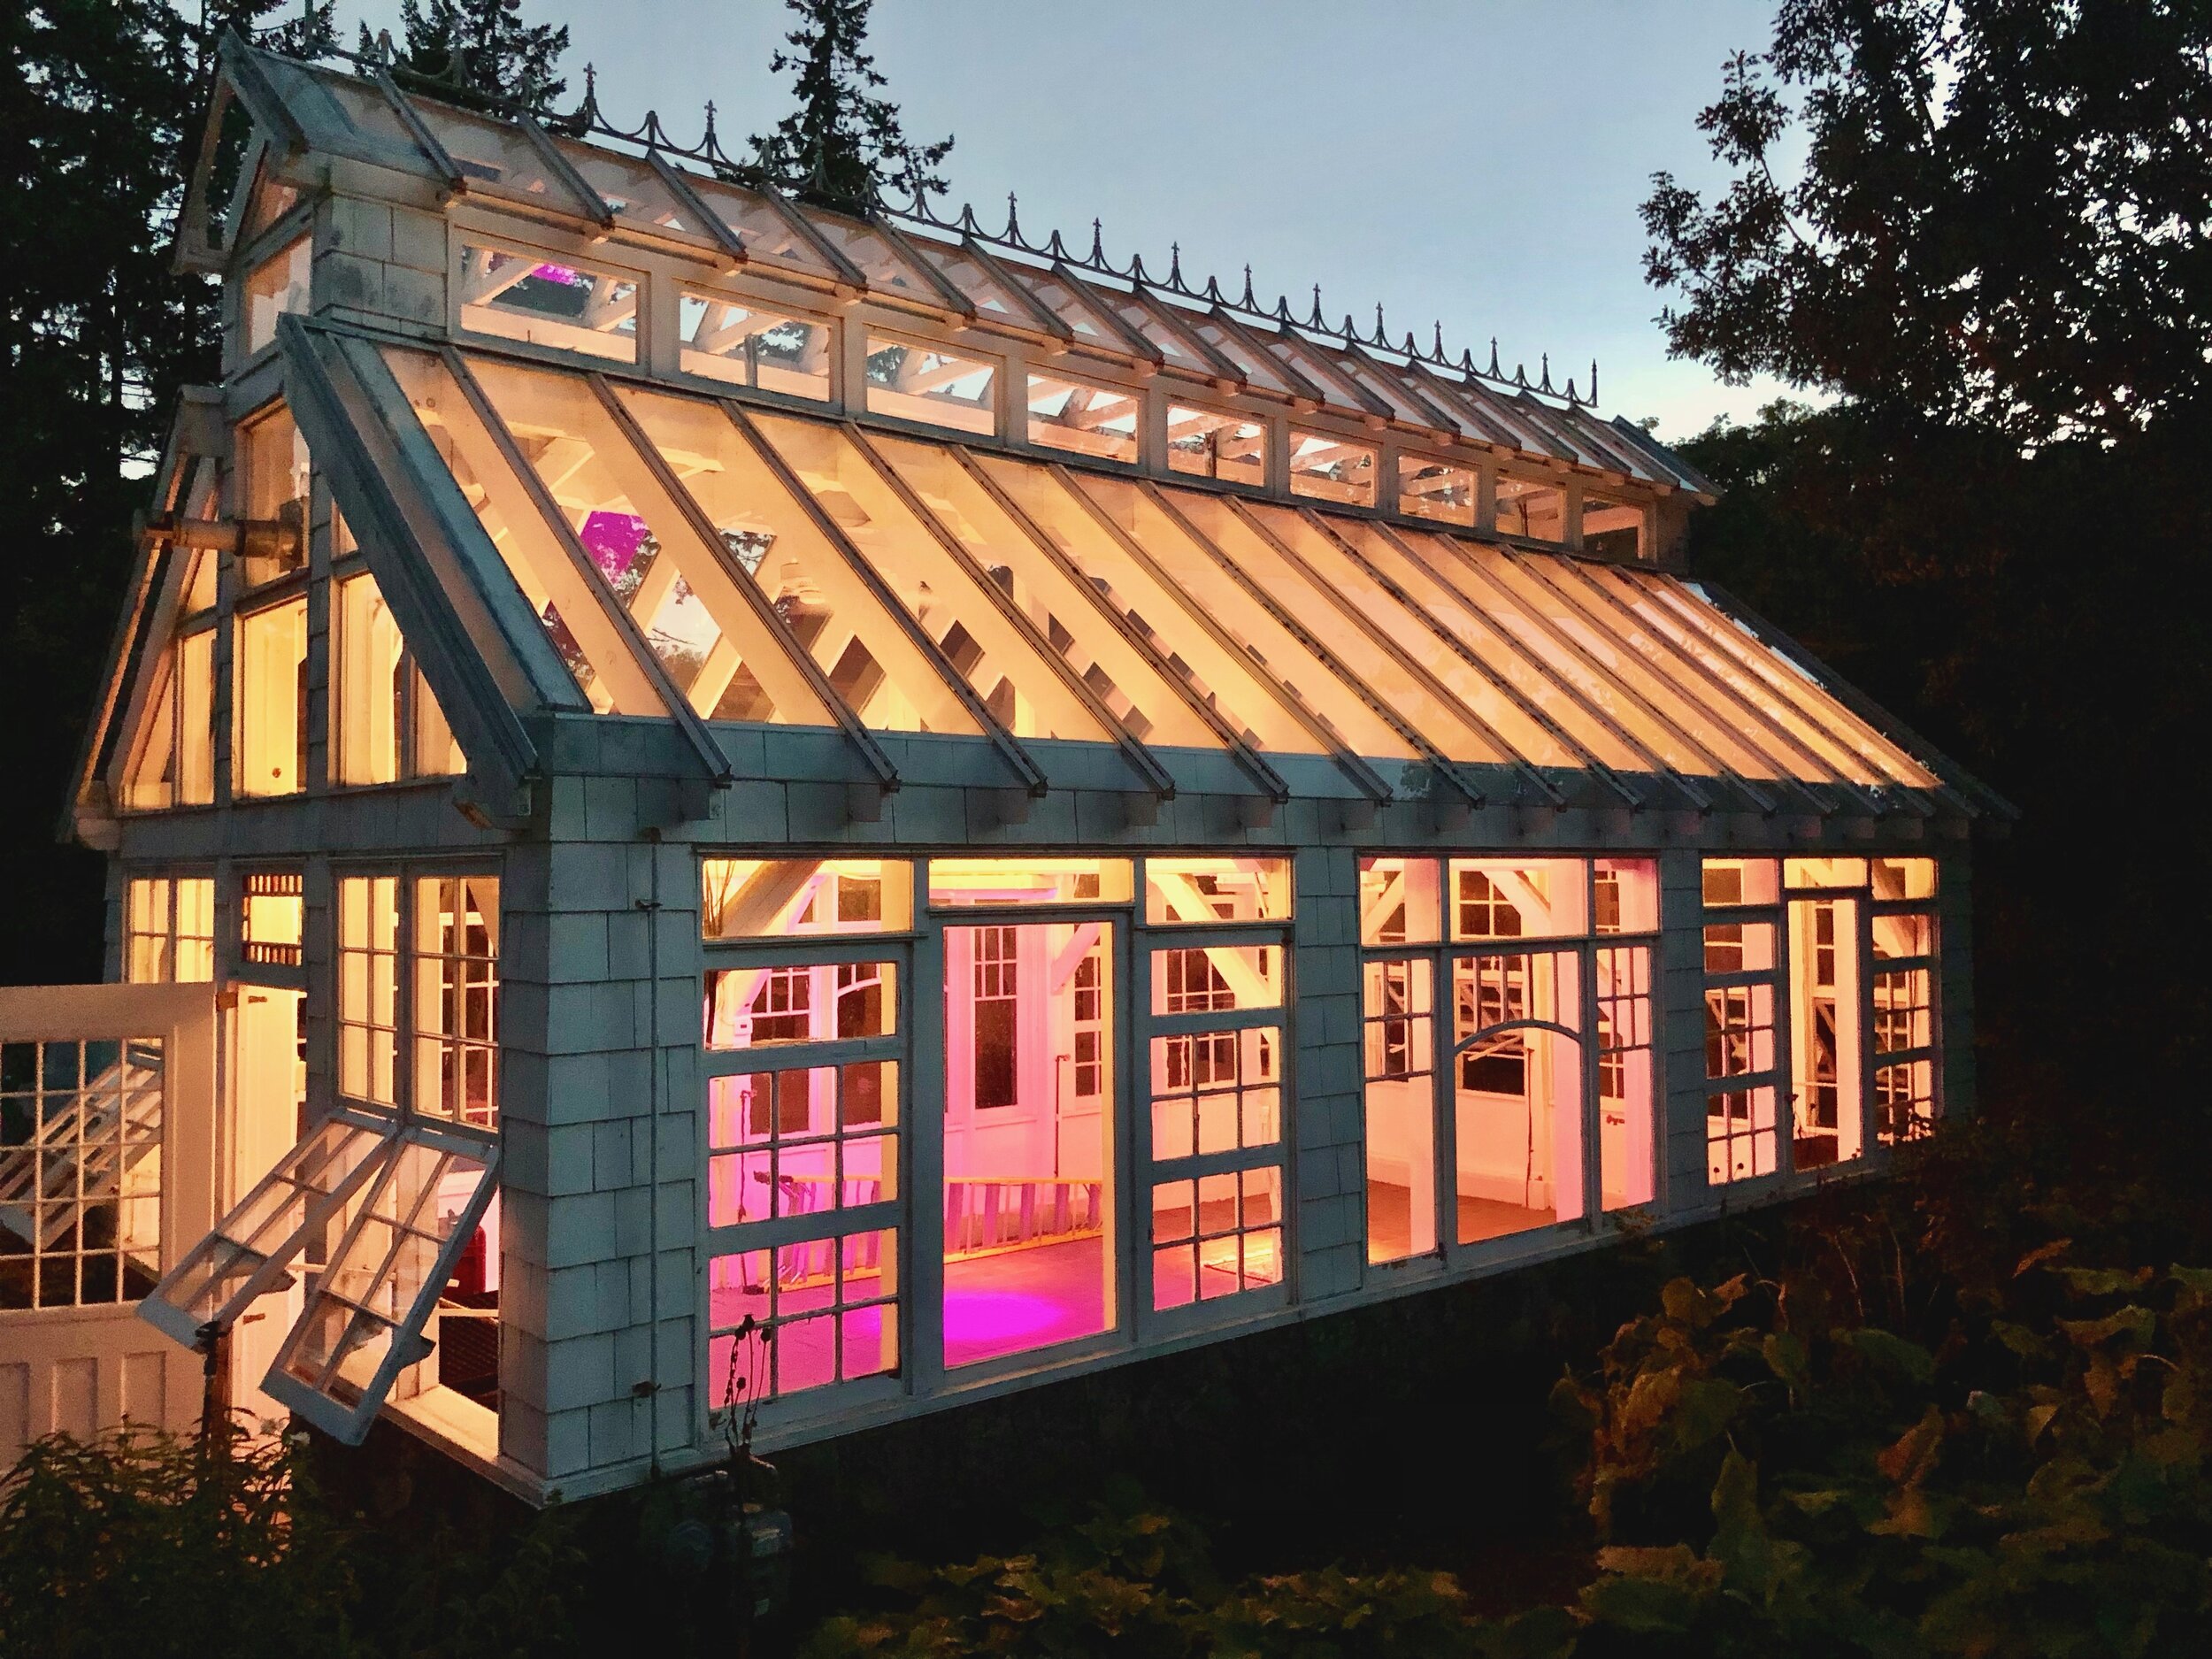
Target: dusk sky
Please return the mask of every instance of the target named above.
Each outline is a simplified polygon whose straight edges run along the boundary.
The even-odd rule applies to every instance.
[[[1179,242],[1185,274],[1240,288],[1246,261],[1266,298],[1287,291],[1302,316],[1317,280],[1327,315],[1371,326],[1379,300],[1394,339],[1410,327],[1425,344],[1440,319],[1448,347],[1486,359],[1494,334],[1506,370],[1550,352],[1555,380],[1584,387],[1594,355],[1606,412],[1657,417],[1663,437],[1690,436],[1721,411],[1747,419],[1781,388],[1720,386],[1702,365],[1669,360],[1654,319],[1663,301],[1642,280],[1640,206],[1655,170],[1709,184],[1719,176],[1694,124],[1732,50],[1765,46],[1772,4],[1747,0],[1669,4],[1481,4],[1404,0],[1356,6],[1306,0],[1116,0],[1115,4],[1018,0],[878,0],[870,42],[913,139],[957,135],[946,176],[990,229],[1002,226],[1010,189],[1033,241],[1054,228],[1086,248],[1094,215],[1118,264],[1137,250],[1158,272]],[[527,16],[570,22],[574,89],[594,63],[603,109],[626,124],[655,107],[680,142],[695,137],[711,98],[728,148],[781,117],[788,100],[767,63],[791,15],[772,0],[528,0]],[[360,6],[373,27],[396,26],[397,0]]]

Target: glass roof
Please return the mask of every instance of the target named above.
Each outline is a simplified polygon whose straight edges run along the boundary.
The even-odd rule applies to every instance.
[[[1672,779],[1694,800],[1732,787],[1766,802],[1810,791],[1943,788],[1935,773],[1708,593],[1677,576],[1518,549],[1317,506],[1271,503],[996,454],[475,352],[430,354],[392,343],[381,356],[534,615],[597,710],[740,721],[988,737],[1011,756],[1033,739],[1112,743],[1140,760],[1156,748],[1330,757],[1361,780],[1398,775],[1409,765],[1594,772]]]

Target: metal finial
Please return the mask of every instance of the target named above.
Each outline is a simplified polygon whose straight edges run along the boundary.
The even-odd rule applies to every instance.
[[[972,234],[980,233],[980,226],[974,217],[972,204],[964,203],[960,218],[957,223],[957,227],[969,234]]]
[[[1500,363],[1497,337],[1492,336],[1490,342],[1490,358],[1486,373],[1489,378],[1495,380],[1502,379]]]
[[[1064,260],[1068,256],[1060,233],[1056,229],[1052,230],[1045,252],[1056,260]]]
[[[1252,284],[1252,268],[1248,262],[1243,267],[1243,288],[1240,302],[1240,308],[1248,311],[1256,309]]]
[[[1548,365],[1548,356],[1547,351],[1540,356],[1540,390],[1548,393],[1553,391]]]
[[[1433,360],[1441,361],[1445,359],[1445,350],[1441,338],[1440,319],[1434,325],[1433,342],[1431,355]]]
[[[1313,326],[1317,328],[1326,328],[1328,325],[1321,320],[1321,285],[1317,282],[1313,285]]]
[[[1471,378],[1477,373],[1471,355],[1471,348],[1463,348],[1462,357],[1458,365],[1465,377]]]
[[[1225,303],[1225,297],[1219,288],[1217,280],[1210,273],[1202,296],[1217,305]]]
[[[1294,320],[1288,310],[1286,295],[1279,295],[1278,303],[1273,314],[1284,326],[1290,326]]]
[[[1589,381],[1589,403],[1594,407],[1598,403],[1598,367],[1597,359],[1594,357],[1591,362]]]
[[[1345,339],[1356,342],[1359,338],[1356,324],[1351,314],[1348,312],[1345,316],[1342,326],[1338,332]]]
[[[1105,262],[1102,249],[1102,231],[1101,219],[1094,217],[1093,223],[1094,238],[1088,257],[1088,263],[1095,267],[1104,268]]]
[[[1381,303],[1378,303],[1375,309],[1376,318],[1375,332],[1372,338],[1375,344],[1386,347],[1387,340],[1384,319],[1384,310]]]
[[[1007,227],[1002,240],[1016,245],[1021,245],[1018,217],[1018,204],[1016,194],[1010,190],[1007,196],[1008,205]]]
[[[1179,242],[1171,242],[1171,269],[1166,280],[1170,287],[1179,290],[1185,286],[1179,266]]]
[[[1404,355],[1410,358],[1417,358],[1422,355],[1415,337],[1411,331],[1408,332],[1403,345],[1400,349]]]
[[[1529,383],[1525,375],[1524,364],[1517,363],[1513,379],[1516,384],[1524,388],[1527,388]]]
[[[1578,405],[1580,402],[1574,379],[1571,376],[1567,381],[1564,395],[1570,405]]]

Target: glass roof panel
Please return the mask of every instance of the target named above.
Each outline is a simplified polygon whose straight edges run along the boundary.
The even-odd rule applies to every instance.
[[[482,186],[572,211],[574,204],[549,174],[543,158],[520,127],[471,114],[427,98],[410,99],[425,125],[442,144],[473,188]]]
[[[873,446],[945,529],[953,534],[1133,733],[1146,743],[1219,749],[1222,741],[1131,640],[1125,625],[1096,590],[1035,541],[1013,516],[942,447],[902,439],[871,437]]]
[[[1127,355],[1130,345],[1104,310],[1102,303],[1052,273],[1025,269],[1019,274],[1037,299],[1070,330],[1077,342]]]
[[[1457,585],[1434,568],[1433,561],[1417,557],[1409,543],[1362,519],[1332,519],[1332,523],[1386,580],[1421,605],[1451,637],[1463,641],[1491,672],[1499,684],[1510,689],[1525,710],[1589,757],[1616,770],[1647,770],[1646,761],[1628,741],[1593,715],[1578,696],[1548,671],[1540,659],[1511,629],[1473,603]]]
[[[565,554],[468,398],[439,357],[399,348],[385,348],[382,356],[550,641],[595,710],[649,716],[665,712],[662,700],[617,630],[610,626],[590,584]]]
[[[1031,308],[965,250],[931,241],[916,242],[919,252],[929,258],[976,309],[979,317],[1035,333],[1040,326]]]
[[[1256,674],[1240,647],[1215,639],[1194,598],[1182,590],[1152,553],[1140,544],[1133,552],[1133,515],[1101,504],[1097,512],[1107,514],[1121,534],[1116,536],[1049,470],[993,457],[977,457],[984,472],[1058,546],[1109,605],[1178,672],[1198,700],[1206,703],[1254,749],[1306,754],[1321,753],[1321,745]]]
[[[1449,688],[1464,707],[1487,725],[1520,757],[1540,766],[1575,767],[1581,757],[1498,687],[1496,677],[1480,664],[1455,626],[1448,626],[1404,588],[1396,588],[1356,547],[1348,545],[1353,526],[1328,518],[1333,535],[1317,530],[1302,514],[1270,504],[1255,505],[1256,517],[1297,552],[1316,575],[1389,633],[1400,648]]]
[[[1232,331],[1213,319],[1179,311],[1177,318],[1238,368],[1252,387],[1285,396],[1305,396],[1304,392],[1266,350],[1248,345],[1241,330]]]
[[[1201,542],[1136,486],[1118,480],[1085,478],[1079,484],[1169,571],[1192,601],[1231,634],[1347,746],[1358,755],[1378,758],[1413,759],[1418,752],[1289,626],[1285,625]]]
[[[784,647],[737,585],[727,548],[710,546],[588,384],[575,376],[481,361],[478,377],[587,553],[592,574],[639,628],[669,680],[703,717],[731,720],[828,724],[833,717],[788,661]],[[717,417],[710,407],[700,419],[707,425]]]
[[[368,81],[336,75],[319,77],[320,86],[330,94],[357,132],[384,142],[400,147],[427,164],[411,134],[377,86]]]
[[[703,514],[716,526],[733,562],[759,588],[792,634],[863,723],[876,729],[981,734],[980,726],[917,644],[725,411],[713,403],[664,393],[625,389],[621,398]],[[850,534],[850,497],[813,500],[831,522]]]
[[[1294,543],[1271,539],[1274,524],[1257,531],[1221,496],[1194,491],[1169,491],[1164,494],[1210,541],[1240,569],[1246,578],[1310,635],[1318,641],[1386,704],[1449,758],[1470,763],[1505,763],[1513,757],[1482,732],[1450,695],[1440,695],[1431,683],[1351,618],[1361,614],[1348,596],[1320,584]],[[1382,627],[1393,646],[1408,629],[1402,615]]]
[[[681,205],[647,164],[595,147],[557,138],[554,141],[573,168],[622,220],[638,227],[671,231],[703,238],[709,234],[705,226],[695,222],[696,216]]]
[[[808,212],[808,219],[818,234],[864,274],[872,295],[897,296],[941,311],[948,307],[943,295],[928,276],[881,234],[864,223],[826,213]]]
[[[754,418],[763,434],[978,695],[1014,736],[1106,741],[1111,734],[1054,669],[1047,664],[1002,607],[1005,591],[985,593],[978,576],[939,543],[845,433],[834,427],[761,413]]]
[[[686,182],[740,239],[749,259],[825,279],[834,279],[838,274],[775,206],[754,192],[710,178],[686,172]]]

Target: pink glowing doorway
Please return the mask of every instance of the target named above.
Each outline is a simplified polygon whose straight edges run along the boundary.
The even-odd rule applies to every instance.
[[[945,933],[944,1356],[947,1367],[964,1366],[1094,1335],[1113,1326],[1113,924],[1071,920],[948,927]]]

